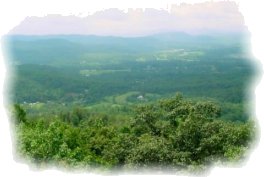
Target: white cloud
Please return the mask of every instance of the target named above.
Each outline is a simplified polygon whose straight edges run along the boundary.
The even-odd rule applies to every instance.
[[[195,4],[188,4],[172,5],[171,8],[166,10],[149,8],[144,9],[128,9],[126,12],[116,8],[108,9],[103,11],[99,11],[86,17],[54,15],[48,15],[44,17],[28,17],[20,24],[13,29],[10,33],[13,34],[38,35],[57,34],[85,34],[125,36],[140,36],[154,33],[158,33],[176,31],[181,31],[190,33],[227,32],[241,32],[245,29],[243,17],[238,10],[238,5],[233,2],[226,1],[224,2],[210,2]]]

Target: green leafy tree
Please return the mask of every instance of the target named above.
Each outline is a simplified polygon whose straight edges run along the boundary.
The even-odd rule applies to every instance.
[[[192,169],[203,169],[216,162],[234,162],[244,158],[254,137],[254,127],[252,122],[231,122],[220,119],[221,113],[221,109],[216,104],[206,101],[193,101],[185,99],[178,93],[176,97],[160,101],[154,104],[141,106],[136,109],[133,119],[127,121],[124,125],[111,122],[112,115],[107,115],[99,113],[88,115],[86,111],[80,109],[72,111],[59,118],[41,119],[25,119],[25,111],[18,105],[16,109],[16,114],[20,123],[17,126],[18,151],[32,161],[38,164],[44,164],[51,162],[64,166],[69,166],[73,167],[80,166],[109,169],[120,167],[129,168],[162,167],[168,167],[187,170]],[[78,122],[72,121],[74,116]]]
[[[18,104],[15,104],[14,106],[14,110],[13,115],[15,119],[15,123],[16,123],[18,124],[24,122],[22,123],[26,123],[27,122],[26,117],[26,113],[24,109]]]
[[[134,147],[129,154],[126,161],[127,162],[127,166],[138,167],[144,167],[161,166],[166,165],[171,163],[172,159],[171,153],[173,149],[172,145],[169,141],[162,137],[159,137],[148,134],[144,134],[138,138],[138,140]]]

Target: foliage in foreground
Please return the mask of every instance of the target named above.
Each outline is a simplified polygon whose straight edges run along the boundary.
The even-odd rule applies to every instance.
[[[237,161],[243,159],[247,150],[250,146],[253,136],[253,125],[249,122],[229,122],[217,118],[221,115],[221,111],[218,106],[210,102],[194,102],[186,100],[179,93],[175,98],[163,100],[155,104],[138,107],[132,120],[128,123],[121,126],[117,126],[109,123],[109,117],[100,115],[92,115],[87,114],[80,109],[72,113],[72,117],[63,115],[59,118],[46,120],[42,119],[28,120],[22,108],[16,105],[15,110],[18,153],[32,162],[41,165],[51,163],[68,167],[79,167],[113,169],[116,168],[131,169],[149,167],[169,167],[182,170],[197,168],[205,168],[216,162],[223,162]]]

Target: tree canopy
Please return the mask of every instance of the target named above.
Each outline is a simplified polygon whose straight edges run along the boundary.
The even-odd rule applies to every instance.
[[[253,123],[249,122],[231,122],[218,119],[221,114],[221,109],[214,103],[207,101],[191,101],[184,98],[180,93],[173,98],[161,100],[153,104],[148,104],[137,107],[134,113],[134,117],[128,123],[120,125],[115,125],[111,124],[107,115],[91,115],[80,109],[76,109],[69,113],[68,119],[63,113],[60,117],[51,120],[41,119],[30,120],[26,118],[24,110],[20,106],[14,105],[17,112],[14,117],[18,120],[17,131],[18,153],[36,164],[42,164],[53,163],[64,166],[94,168],[113,169],[117,168],[128,169],[155,167],[169,167],[173,169],[184,170],[206,168],[219,161],[223,163],[241,160],[244,158],[252,140],[254,138]],[[72,121],[69,117],[76,117]]]

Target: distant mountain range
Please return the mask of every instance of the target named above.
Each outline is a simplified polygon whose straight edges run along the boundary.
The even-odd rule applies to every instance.
[[[26,62],[27,63],[46,63],[64,58],[64,60],[70,60],[80,58],[87,53],[123,53],[129,54],[154,53],[161,50],[182,49],[201,50],[205,50],[213,48],[223,48],[237,46],[243,46],[248,38],[247,34],[238,33],[234,34],[218,35],[192,35],[182,32],[174,32],[169,33],[163,33],[141,37],[127,37],[107,36],[85,35],[8,35],[3,38],[4,45],[8,53],[11,54],[13,59]]]
[[[146,48],[148,45],[152,45],[164,43],[169,44],[169,43],[182,45],[186,44],[191,45],[195,45],[199,44],[204,43],[210,44],[215,43],[221,44],[222,43],[230,44],[239,43],[239,44],[244,43],[249,39],[250,35],[249,33],[229,33],[223,34],[197,35],[193,35],[183,32],[171,32],[169,33],[161,33],[144,36],[138,37],[132,37],[110,36],[88,35],[62,35],[64,34],[58,35],[7,35],[2,39],[5,41],[10,41],[8,42],[17,41],[40,42],[40,43],[53,41],[57,41],[58,43],[71,42],[82,44],[101,45],[117,45],[121,44],[125,46],[130,44],[144,45]]]

